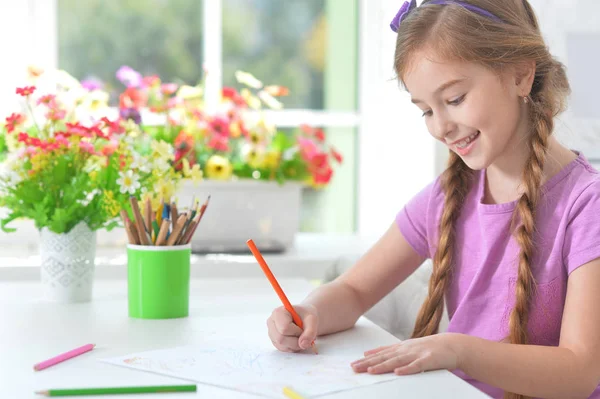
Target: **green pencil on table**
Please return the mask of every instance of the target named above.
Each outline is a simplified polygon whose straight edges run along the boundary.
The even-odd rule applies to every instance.
[[[86,388],[64,389],[54,389],[36,392],[36,394],[52,397],[57,396],[99,395],[120,394],[158,393],[189,392],[194,392],[198,389],[196,385],[169,385],[165,386],[151,386],[129,387],[116,387]]]

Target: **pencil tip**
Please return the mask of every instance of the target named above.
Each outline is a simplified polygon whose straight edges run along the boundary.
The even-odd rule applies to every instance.
[[[43,395],[48,396],[48,391],[36,391],[35,394],[39,395]]]

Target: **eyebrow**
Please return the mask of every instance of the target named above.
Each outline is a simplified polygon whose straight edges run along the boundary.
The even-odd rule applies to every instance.
[[[434,94],[441,92],[447,89],[452,86],[467,80],[467,78],[462,78],[458,79],[455,79],[447,82],[443,84],[438,88],[435,90]],[[423,103],[423,101],[412,97],[411,102],[415,104],[419,103]]]

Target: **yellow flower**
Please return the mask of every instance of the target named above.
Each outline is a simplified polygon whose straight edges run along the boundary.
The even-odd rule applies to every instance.
[[[182,162],[183,168],[183,173],[184,177],[193,179],[191,180],[196,183],[202,180],[203,176],[203,173],[198,164],[195,164],[191,169],[187,158],[184,158]]]
[[[43,153],[39,153],[37,154],[36,154],[31,157],[32,171],[37,172],[37,171],[45,169],[48,165],[49,161],[47,155]]]
[[[228,159],[222,156],[218,155],[212,155],[208,160],[206,166],[206,174],[209,179],[222,180],[227,180],[231,178],[233,171],[232,165]]]
[[[120,207],[118,202],[114,198],[114,193],[110,190],[106,190],[102,199],[102,204],[103,208],[107,214],[112,217],[117,216],[120,211]]]
[[[179,89],[176,95],[176,96],[185,100],[196,99],[201,98],[203,94],[202,88],[196,86],[182,85]]]
[[[276,169],[279,165],[281,158],[281,152],[277,150],[272,149],[266,152],[264,164],[266,168],[272,169]]]
[[[161,140],[162,141],[152,141],[151,146],[153,153],[154,157],[166,160],[174,160],[174,150],[172,146],[166,142]]]
[[[169,199],[174,195],[176,187],[174,181],[170,179],[161,179],[155,183],[154,187],[154,191],[156,195],[156,198],[160,198]]]
[[[246,88],[245,88],[240,91],[240,94],[242,97],[246,102],[250,108],[256,109],[260,109],[261,107],[261,102],[259,98],[255,96]]]
[[[141,204],[145,204],[149,198],[151,203],[151,204],[153,211],[155,211],[159,208],[160,204],[160,200],[159,196],[155,196],[152,192],[146,191],[142,193],[141,198]]]
[[[96,170],[94,170],[89,173],[89,176],[92,181],[95,181],[97,177],[97,173],[98,174]]]
[[[245,150],[245,154],[244,159],[251,167],[256,169],[261,168],[264,164],[265,157],[264,150],[260,147],[252,145]]]

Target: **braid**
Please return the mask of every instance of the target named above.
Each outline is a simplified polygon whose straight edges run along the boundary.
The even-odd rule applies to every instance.
[[[429,282],[428,295],[418,314],[412,338],[427,336],[437,333],[444,308],[444,295],[449,284],[449,275],[451,271],[453,259],[455,237],[454,224],[460,213],[460,207],[469,190],[469,179],[471,175],[471,171],[458,155],[451,151],[447,169],[442,176],[441,182],[445,197],[445,202],[440,224],[440,231],[439,244],[433,260],[433,272]]]
[[[525,189],[517,204],[513,220],[517,216],[521,223],[513,232],[521,250],[519,257],[517,282],[516,287],[516,303],[509,320],[510,342],[514,344],[528,344],[528,338],[527,330],[529,311],[529,305],[535,286],[535,282],[532,270],[533,257],[534,253],[535,213],[540,197],[540,190],[549,136],[554,126],[551,114],[547,112],[547,106],[541,100],[532,104],[533,133],[530,142],[530,155],[525,167],[523,178]],[[524,399],[524,396],[506,392],[504,399]]]

